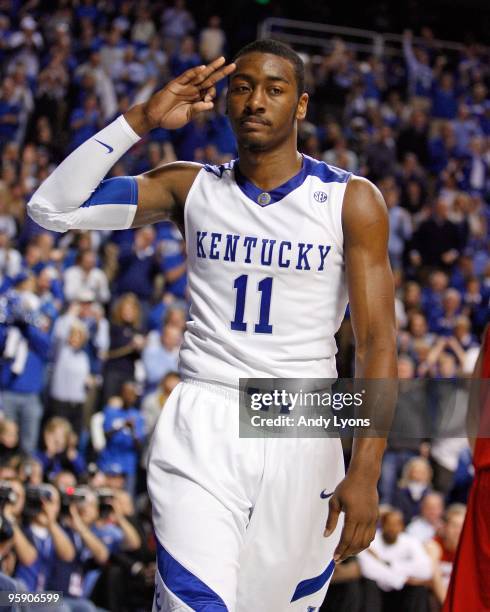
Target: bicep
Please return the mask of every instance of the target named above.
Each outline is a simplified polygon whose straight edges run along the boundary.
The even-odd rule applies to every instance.
[[[392,338],[395,328],[394,305],[394,285],[387,249],[389,232],[388,217],[386,206],[380,193],[372,184],[360,179],[353,179],[357,184],[349,185],[344,199],[343,222],[345,245],[345,262],[352,324],[357,345],[363,346],[373,339],[379,340]]]
[[[173,217],[175,210],[184,205],[187,195],[194,180],[201,168],[201,164],[182,162],[175,162],[160,167],[136,177],[138,188],[138,202],[136,214],[131,227],[136,227],[161,221]]]

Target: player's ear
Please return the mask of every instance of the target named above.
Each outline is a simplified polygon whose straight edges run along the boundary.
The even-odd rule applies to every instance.
[[[305,119],[306,115],[308,102],[309,98],[308,94],[306,92],[302,94],[301,95],[298,101],[296,113],[296,119],[299,120]]]

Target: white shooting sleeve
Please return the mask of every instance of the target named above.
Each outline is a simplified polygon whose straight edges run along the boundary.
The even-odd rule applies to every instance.
[[[40,186],[27,204],[28,215],[40,225],[47,229],[62,232],[72,229],[89,230],[93,229],[106,230],[125,229],[130,227],[136,213],[138,194],[137,180],[133,177],[118,177],[102,181],[112,167],[140,138],[122,115],[113,122],[86,141],[68,156]]]

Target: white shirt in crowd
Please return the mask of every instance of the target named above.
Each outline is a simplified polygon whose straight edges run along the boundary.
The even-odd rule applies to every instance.
[[[51,384],[51,395],[55,400],[66,402],[81,403],[85,402],[87,394],[86,384],[90,371],[90,366],[89,357],[83,349],[75,351],[71,346],[65,344],[60,350],[54,363]]]
[[[72,301],[76,299],[82,290],[87,290],[92,291],[95,295],[95,300],[104,303],[108,302],[111,296],[110,294],[108,280],[106,274],[100,268],[92,268],[88,273],[84,272],[80,266],[71,266],[64,272],[64,293],[67,301]]]
[[[406,533],[414,537],[423,544],[429,541],[436,535],[436,531],[434,526],[428,521],[424,518],[420,516],[414,518],[406,528]]]
[[[401,590],[405,585],[408,578],[414,578],[420,580],[428,580],[432,577],[433,571],[431,560],[421,543],[414,537],[406,533],[401,533],[394,544],[389,544],[384,541],[381,531],[378,531],[369,549],[362,551],[358,557],[362,576],[376,582],[379,588],[384,591]]]

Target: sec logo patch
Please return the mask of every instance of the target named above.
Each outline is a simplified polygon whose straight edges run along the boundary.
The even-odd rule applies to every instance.
[[[314,194],[314,199],[318,202],[323,203],[327,200],[327,196],[328,197],[326,193],[322,191],[316,191]]]

